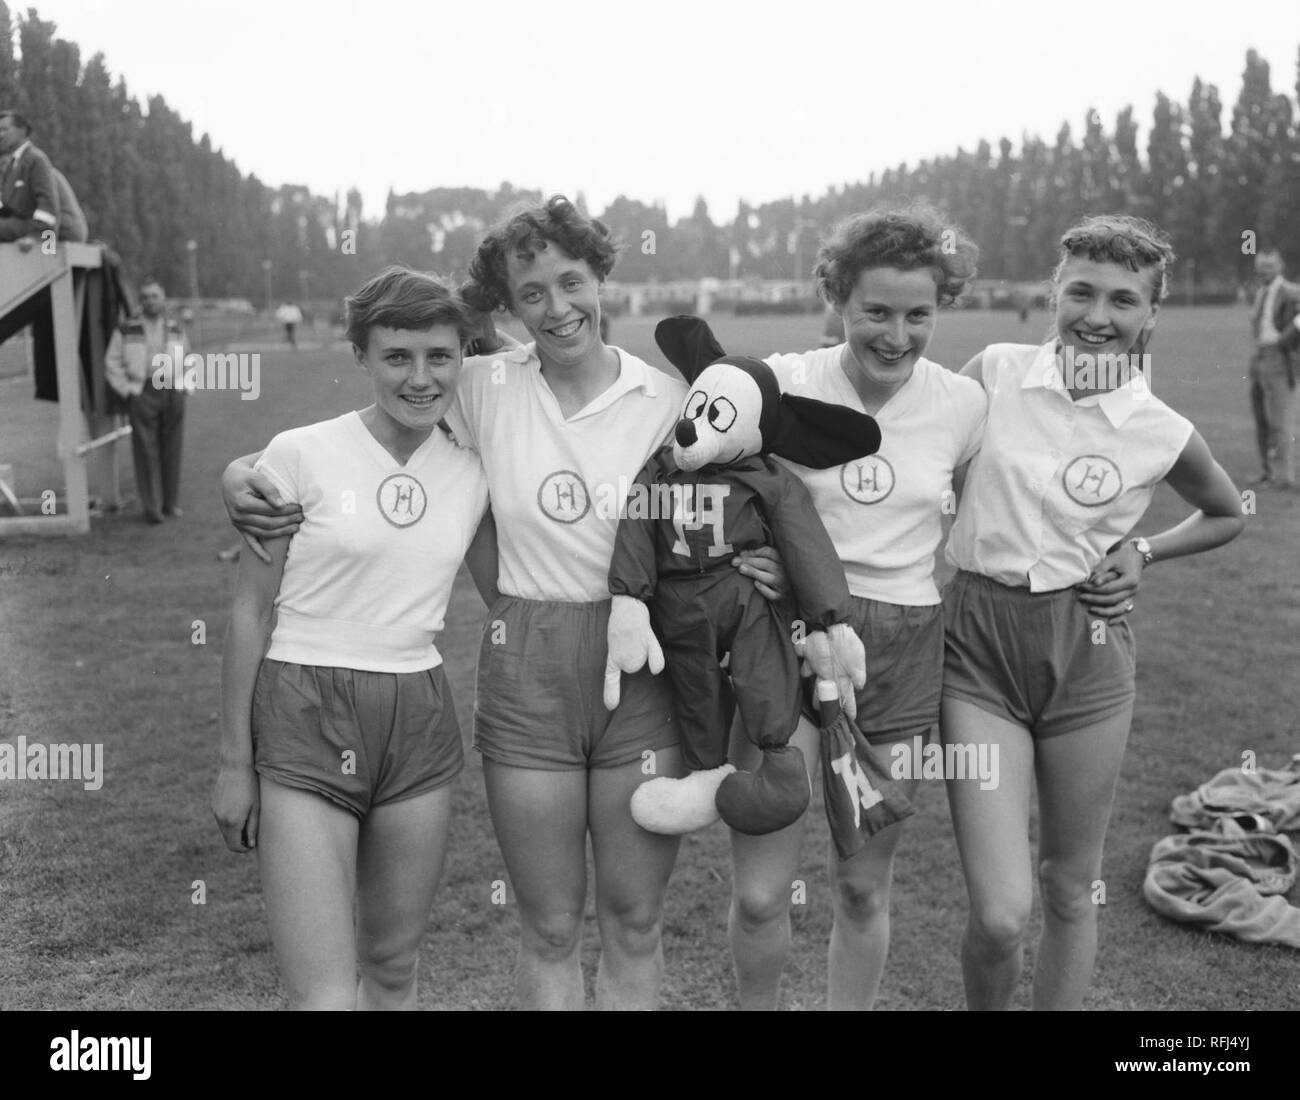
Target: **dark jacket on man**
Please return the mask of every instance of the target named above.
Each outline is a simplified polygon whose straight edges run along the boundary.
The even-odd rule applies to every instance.
[[[11,241],[27,235],[38,236],[46,229],[58,229],[60,213],[59,191],[54,168],[45,153],[28,141],[16,151],[0,177],[0,241]]]

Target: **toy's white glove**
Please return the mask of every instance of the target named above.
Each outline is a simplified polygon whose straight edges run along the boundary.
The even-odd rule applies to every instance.
[[[607,632],[607,657],[603,698],[608,710],[617,708],[620,698],[621,672],[635,673],[647,664],[652,674],[658,674],[664,667],[663,652],[650,624],[646,603],[629,596],[617,595],[613,597]]]
[[[841,708],[850,720],[856,717],[856,690],[866,686],[865,650],[858,635],[847,622],[831,625],[827,632],[813,631],[806,637],[802,656],[806,667],[820,680],[834,681],[839,692]]]

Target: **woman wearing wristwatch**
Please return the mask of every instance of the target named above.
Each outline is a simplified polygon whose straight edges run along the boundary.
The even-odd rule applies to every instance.
[[[982,382],[990,402],[983,446],[969,469],[945,555],[959,571],[945,590],[946,643],[941,726],[944,744],[991,746],[1001,761],[999,783],[989,791],[969,779],[948,779],[949,800],[971,903],[961,954],[969,1008],[1009,1008],[1019,980],[1033,893],[1028,829],[1032,785],[1037,777],[1040,814],[1038,874],[1043,896],[1043,936],[1036,953],[1033,1008],[1078,1009],[1090,983],[1097,947],[1097,913],[1091,891],[1100,874],[1103,842],[1134,706],[1135,660],[1133,633],[1122,616],[1100,619],[1079,603],[1075,588],[1086,583],[1098,592],[1132,590],[1148,564],[1212,549],[1233,539],[1244,527],[1239,492],[1190,423],[1152,394],[1143,367],[1173,255],[1165,234],[1139,218],[1097,215],[1066,231],[1054,280],[1055,338],[1042,346],[992,344],[961,372]],[[1197,511],[1172,528],[1146,538],[1128,538],[1162,479]]]

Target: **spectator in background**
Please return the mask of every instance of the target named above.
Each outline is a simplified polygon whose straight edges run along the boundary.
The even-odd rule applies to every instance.
[[[23,115],[11,110],[0,112],[0,235],[0,242],[13,242],[25,237],[38,237],[47,229],[58,230],[60,214],[59,193],[54,170],[46,154],[30,142],[31,126]]]
[[[1283,279],[1284,264],[1278,251],[1272,249],[1259,253],[1255,262],[1259,286],[1254,298],[1252,317],[1253,352],[1250,361],[1250,395],[1262,472],[1253,484],[1291,490],[1295,488],[1294,458],[1296,361],[1300,345],[1300,317],[1300,286]]]
[[[164,289],[156,279],[147,278],[140,285],[141,315],[126,322],[114,335],[105,356],[105,380],[127,403],[138,494],[146,523],[161,524],[164,516],[179,518],[182,514],[178,501],[185,399],[184,360],[190,349],[182,326],[166,316]],[[154,487],[160,482],[161,501]]]
[[[286,340],[290,347],[296,349],[296,328],[303,320],[302,311],[294,303],[282,302],[275,314],[276,320],[284,326]]]

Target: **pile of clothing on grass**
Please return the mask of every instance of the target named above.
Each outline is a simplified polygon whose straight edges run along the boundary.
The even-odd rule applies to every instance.
[[[1170,819],[1188,831],[1165,837],[1154,845],[1142,891],[1147,901],[1161,916],[1254,943],[1275,943],[1300,948],[1300,908],[1289,904],[1284,896],[1295,884],[1300,858],[1288,832],[1300,833],[1300,752],[1285,769],[1225,769],[1191,793],[1173,798]]]

